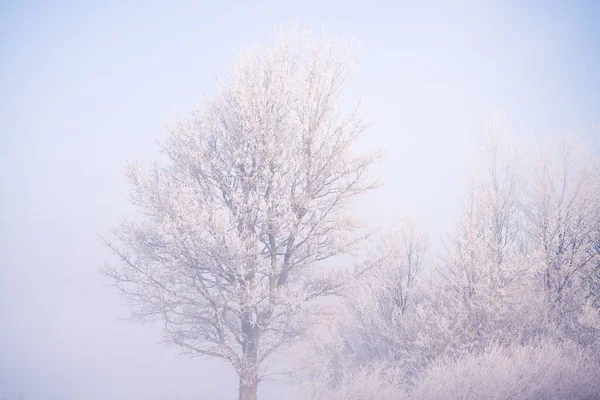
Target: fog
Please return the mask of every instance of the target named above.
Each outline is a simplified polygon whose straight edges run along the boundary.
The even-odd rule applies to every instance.
[[[302,28],[354,40],[360,51],[358,69],[346,97],[349,104],[362,100],[362,114],[374,124],[360,142],[361,148],[384,148],[388,156],[376,168],[385,185],[357,201],[355,214],[375,227],[395,215],[414,215],[437,247],[457,216],[468,163],[491,115],[501,110],[512,130],[532,140],[551,139],[575,130],[585,137],[599,154],[600,68],[600,6],[594,2],[529,4],[503,2],[479,4],[414,3],[308,2],[226,2],[181,2],[177,4],[107,2],[96,6],[65,2],[55,4],[4,2],[0,7],[0,395],[12,400],[21,392],[26,399],[228,399],[237,397],[237,375],[223,362],[179,356],[176,349],[160,346],[162,324],[132,324],[122,320],[130,314],[121,296],[98,271],[112,256],[99,239],[134,210],[124,197],[128,187],[120,170],[128,159],[151,161],[157,154],[154,138],[163,138],[163,125],[187,112],[204,94],[210,97],[217,93],[216,77],[226,78],[238,48],[269,42],[277,24],[291,22]],[[286,385],[268,382],[260,390],[265,397],[282,398]]]

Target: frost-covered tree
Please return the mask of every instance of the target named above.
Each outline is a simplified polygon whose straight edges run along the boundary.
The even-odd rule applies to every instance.
[[[379,154],[357,155],[354,150],[355,141],[368,127],[355,110],[342,114],[340,103],[343,88],[352,71],[354,57],[331,41],[320,41],[308,35],[283,34],[269,48],[257,48],[239,53],[228,82],[214,99],[208,99],[185,119],[172,124],[159,147],[168,162],[146,169],[133,163],[125,170],[131,186],[131,201],[139,208],[140,216],[122,223],[115,231],[116,240],[107,243],[122,262],[106,271],[116,285],[135,307],[134,316],[140,319],[163,319],[165,340],[179,346],[189,354],[224,359],[234,367],[240,379],[239,398],[245,400],[256,399],[258,385],[263,377],[265,361],[278,350],[293,343],[307,328],[318,304],[314,299],[335,292],[344,281],[321,267],[323,260],[350,253],[361,238],[348,207],[354,197],[374,187],[366,171]]]
[[[404,314],[409,306],[410,297],[419,276],[424,269],[425,256],[428,246],[428,237],[417,228],[414,221],[406,219],[399,222],[392,228],[387,230],[382,236],[381,245],[382,261],[373,268],[368,285],[377,297],[380,310],[385,319],[392,320],[399,314]]]
[[[479,151],[477,159],[473,166],[462,211],[454,231],[447,242],[443,266],[438,270],[447,282],[443,289],[452,303],[452,297],[456,300],[454,317],[460,317],[463,312],[465,318],[450,325],[463,329],[462,335],[465,341],[477,347],[484,346],[491,340],[519,339],[521,335],[516,333],[529,324],[519,318],[536,314],[521,307],[534,305],[532,292],[531,270],[524,227],[524,216],[522,208],[525,186],[518,138],[506,133],[501,123],[495,121],[484,145]]]
[[[551,319],[555,322],[565,322],[565,318],[577,311],[583,303],[583,297],[593,296],[598,284],[598,243],[600,243],[600,187],[599,160],[581,143],[574,138],[569,139],[541,153],[534,171],[529,198],[526,205],[528,230],[538,261],[539,271]],[[597,299],[591,298],[592,302],[597,303]]]
[[[445,267],[439,270],[467,305],[477,290],[484,286],[491,288],[500,288],[509,284],[523,272],[523,259],[525,244],[523,238],[521,205],[523,196],[524,183],[519,170],[519,156],[514,138],[506,134],[499,122],[493,122],[491,133],[486,137],[486,141],[478,153],[478,158],[472,167],[461,215],[455,230],[447,243],[447,254],[445,258]]]
[[[347,311],[352,315],[348,320],[353,322],[345,326],[346,342],[362,363],[377,359],[401,358],[405,355],[400,349],[405,347],[406,343],[404,324],[406,315],[413,303],[413,296],[420,275],[423,271],[428,244],[428,237],[417,227],[415,222],[409,219],[402,219],[394,223],[382,232],[377,248],[377,253],[372,256],[376,263],[365,275],[359,285],[346,299]]]
[[[334,392],[339,394],[340,385],[345,385],[354,368],[364,368],[358,376],[364,377],[371,375],[373,365],[382,362],[389,368],[405,371],[407,366],[415,366],[414,356],[420,356],[411,353],[414,334],[419,328],[413,322],[416,289],[424,266],[428,242],[427,236],[419,230],[413,220],[403,219],[391,224],[388,229],[383,230],[371,259],[370,267],[356,279],[352,288],[346,291],[336,312],[335,319],[328,321],[325,327],[313,334],[308,360],[309,380],[329,385]],[[395,379],[406,379],[403,373]]]
[[[590,250],[592,258],[590,262],[591,266],[589,273],[584,278],[584,283],[586,292],[586,296],[589,300],[592,306],[599,310],[600,310],[600,239],[598,239]],[[599,222],[596,234],[598,238],[600,238],[600,224]]]

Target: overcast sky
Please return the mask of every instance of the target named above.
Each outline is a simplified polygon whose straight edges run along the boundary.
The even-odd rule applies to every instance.
[[[468,154],[484,132],[485,122],[495,110],[503,111],[514,131],[533,137],[553,137],[575,128],[600,137],[600,2],[517,2],[441,4],[330,1],[288,2],[58,2],[2,1],[0,14],[0,395],[12,400],[21,391],[27,400],[46,399],[232,399],[237,397],[237,378],[222,364],[177,356],[174,350],[159,346],[161,325],[132,325],[118,320],[129,315],[119,294],[102,279],[97,270],[110,256],[97,240],[133,209],[122,196],[127,189],[119,170],[128,159],[152,160],[155,154],[154,138],[161,138],[163,125],[190,108],[203,94],[216,94],[215,77],[225,77],[238,47],[268,41],[276,24],[288,22],[357,41],[361,55],[358,72],[348,92],[348,101],[363,100],[363,114],[374,123],[361,145],[386,149],[388,158],[378,167],[386,186],[357,203],[357,215],[376,225],[392,217],[410,214],[436,238],[451,224],[457,210]],[[264,393],[279,393],[272,385]]]

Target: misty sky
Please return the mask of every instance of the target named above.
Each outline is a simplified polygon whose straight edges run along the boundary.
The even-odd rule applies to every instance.
[[[363,114],[375,124],[361,143],[362,148],[385,148],[388,157],[378,168],[386,186],[362,199],[356,206],[357,215],[375,225],[395,216],[412,215],[433,237],[438,237],[450,226],[457,210],[469,152],[484,132],[485,122],[495,110],[503,111],[514,131],[533,137],[558,136],[576,127],[598,144],[600,112],[600,2],[532,2],[446,5],[391,2],[308,1],[296,2],[151,2],[60,2],[44,3],[5,1],[0,4],[0,395],[12,400],[22,391],[26,399],[229,399],[237,397],[237,377],[222,364],[177,356],[175,350],[157,345],[161,338],[161,325],[135,325],[118,320],[129,315],[118,292],[107,286],[97,269],[111,256],[98,240],[133,210],[124,197],[127,188],[119,170],[128,159],[152,160],[155,155],[154,138],[161,137],[164,124],[186,112],[203,94],[216,94],[215,77],[225,77],[238,47],[268,41],[276,25],[290,21],[307,28],[356,40],[361,56],[357,74],[348,91],[348,104],[363,99]],[[264,393],[276,393],[280,388],[266,386]]]

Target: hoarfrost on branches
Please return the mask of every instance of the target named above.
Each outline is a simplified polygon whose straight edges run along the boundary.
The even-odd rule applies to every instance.
[[[349,390],[365,398],[446,398],[449,392],[466,398],[553,397],[559,392],[568,397],[595,398],[600,360],[600,290],[600,159],[574,137],[536,149],[526,146],[520,138],[508,133],[501,120],[495,120],[473,163],[460,214],[452,231],[444,240],[444,247],[437,261],[426,261],[436,267],[420,275],[421,268],[410,270],[412,249],[423,259],[427,241],[412,222],[410,230],[402,222],[395,225],[398,240],[390,241],[390,236],[380,239],[379,253],[371,256],[375,265],[360,277],[339,307],[335,328],[328,322],[326,335],[322,331],[313,342],[313,354],[307,356],[310,367],[305,382],[313,399],[348,398]]]
[[[135,306],[135,318],[164,319],[166,341],[176,344],[189,354],[221,358],[232,364],[240,378],[240,399],[255,399],[257,386],[265,372],[261,368],[267,358],[282,347],[290,345],[309,327],[315,314],[312,299],[337,292],[344,281],[334,274],[320,272],[320,263],[332,257],[351,253],[361,238],[347,208],[355,196],[376,187],[367,170],[380,154],[357,155],[353,149],[355,142],[368,126],[355,109],[343,115],[340,104],[342,91],[353,69],[353,55],[332,41],[321,41],[310,36],[281,33],[272,47],[240,51],[227,85],[220,85],[220,93],[213,99],[207,99],[185,119],[173,122],[159,148],[169,162],[147,169],[137,164],[127,165],[126,174],[131,186],[131,201],[142,213],[143,217],[123,222],[115,231],[116,240],[107,243],[121,261],[119,267],[106,269],[116,285]]]

